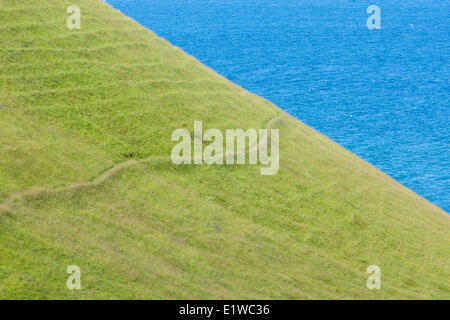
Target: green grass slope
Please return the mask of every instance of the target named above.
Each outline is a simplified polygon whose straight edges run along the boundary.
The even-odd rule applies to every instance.
[[[194,59],[98,0],[0,0],[0,202],[0,299],[83,299],[100,298],[163,299],[226,298],[339,299],[450,298],[449,218],[447,214],[320,134],[285,114],[266,100],[251,94],[224,79]],[[193,120],[202,120],[204,128],[264,128],[269,120],[279,116],[272,126],[280,129],[280,170],[276,176],[261,176],[258,166],[209,165],[175,166],[169,160],[171,147],[170,135],[175,128],[193,128]],[[82,8],[82,30],[68,30],[66,8],[74,3]],[[367,290],[368,265],[379,265],[382,271],[380,290]],[[81,267],[81,290],[67,290],[68,265]]]

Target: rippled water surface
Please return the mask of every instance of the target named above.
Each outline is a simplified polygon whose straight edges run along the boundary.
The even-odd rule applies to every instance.
[[[290,0],[107,0],[110,4],[198,59],[235,83],[270,100],[291,114],[350,150],[450,213],[450,112],[449,108],[450,44],[450,2],[437,0],[398,0],[382,1],[318,0],[312,1]],[[376,4],[381,8],[381,30],[369,30],[366,25],[368,6]]]

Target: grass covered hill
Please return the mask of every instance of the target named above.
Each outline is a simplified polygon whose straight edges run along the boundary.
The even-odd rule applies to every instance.
[[[0,0],[0,299],[110,299],[170,299],[272,298],[293,299],[328,298],[337,299],[450,298],[449,218],[447,214],[338,145],[283,112],[269,102],[231,83],[178,49],[99,0]],[[274,176],[260,176],[260,167],[253,165],[175,165],[170,162],[171,134],[177,127],[192,130],[194,120],[202,120],[204,128],[264,128],[274,117],[271,126],[280,130],[280,171]],[[74,4],[82,9],[81,30],[70,30],[66,27],[67,7]],[[381,267],[381,290],[368,290],[366,270],[371,264]],[[78,265],[81,270],[81,290],[67,290],[68,265]]]

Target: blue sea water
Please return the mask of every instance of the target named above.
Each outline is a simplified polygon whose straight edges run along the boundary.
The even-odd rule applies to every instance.
[[[227,78],[252,92],[267,98],[289,113],[337,142],[450,213],[450,115],[449,102],[450,82],[450,0],[374,0],[368,1],[334,0],[107,0],[111,5],[195,57]],[[369,15],[366,11],[371,4],[381,8],[381,30],[369,30],[365,24]]]

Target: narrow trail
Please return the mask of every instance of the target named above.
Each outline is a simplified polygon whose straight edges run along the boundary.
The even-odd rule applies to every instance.
[[[91,181],[71,183],[65,186],[52,188],[44,187],[32,187],[23,191],[9,195],[4,202],[0,204],[0,212],[3,211],[10,212],[14,202],[19,201],[25,197],[37,197],[44,194],[50,195],[70,191],[92,187],[98,186],[102,184],[106,181],[120,172],[129,168],[136,166],[141,163],[149,163],[155,161],[166,160],[170,160],[170,156],[151,156],[147,158],[139,160],[128,160],[120,163],[98,176]],[[266,122],[266,128],[268,130],[272,127],[273,123],[282,118],[285,114],[281,114]],[[258,141],[260,142],[251,146],[246,150],[236,152],[235,155],[248,152],[261,147],[262,141]],[[221,156],[225,156],[228,154],[224,152]]]

